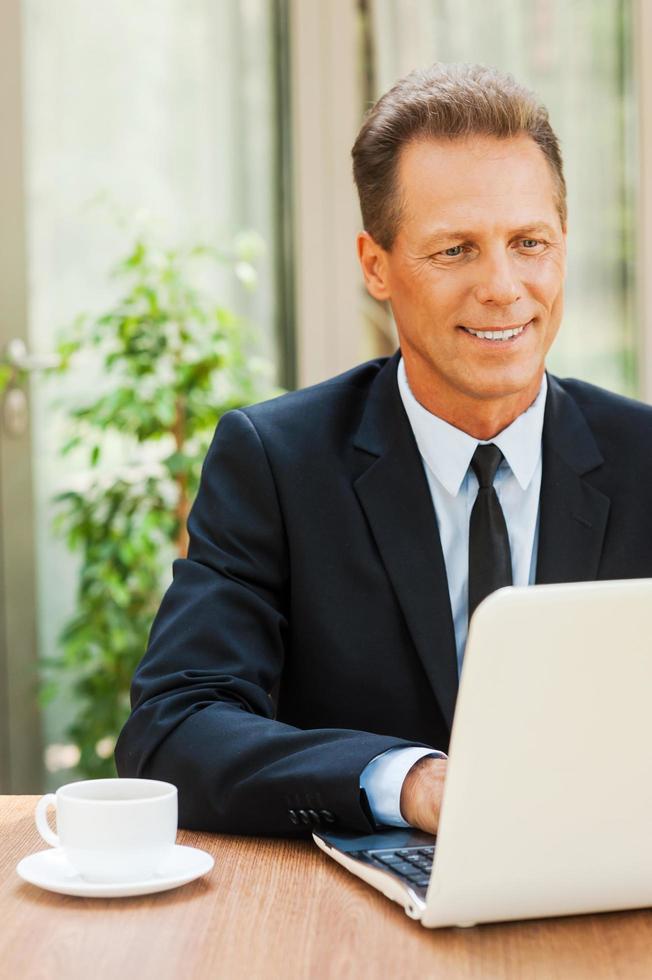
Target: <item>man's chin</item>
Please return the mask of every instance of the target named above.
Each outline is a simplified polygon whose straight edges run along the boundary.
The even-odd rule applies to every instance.
[[[544,366],[539,366],[536,371],[520,372],[504,372],[498,376],[494,373],[489,377],[476,377],[472,379],[464,386],[466,395],[470,398],[482,401],[497,401],[518,399],[522,397],[526,402],[529,397],[529,403],[535,399],[540,388],[544,372]]]

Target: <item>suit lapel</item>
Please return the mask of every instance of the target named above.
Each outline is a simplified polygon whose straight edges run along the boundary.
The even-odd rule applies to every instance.
[[[540,501],[540,520],[536,583],[550,583],[594,580],[597,575],[610,504],[609,498],[592,486],[584,477],[604,462],[588,424],[576,403],[555,378],[548,376],[548,391],[543,433],[542,483]]]
[[[444,561],[435,514],[421,459],[398,390],[396,373],[398,354],[387,363],[378,376],[371,391],[355,444],[367,465],[353,485],[366,516],[386,570],[404,615],[409,630],[445,719],[451,726],[458,686],[458,674],[453,623]]]

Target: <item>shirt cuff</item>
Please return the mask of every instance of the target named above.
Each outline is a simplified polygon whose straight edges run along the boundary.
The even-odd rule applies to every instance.
[[[381,826],[406,827],[410,826],[402,817],[400,809],[400,797],[403,784],[408,772],[418,760],[426,756],[446,757],[445,753],[428,748],[418,747],[407,748],[399,747],[390,749],[372,759],[366,766],[360,776],[360,788],[365,792],[371,813],[375,823]]]

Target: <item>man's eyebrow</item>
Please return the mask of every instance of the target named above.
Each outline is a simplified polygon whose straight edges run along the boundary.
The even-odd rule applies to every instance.
[[[544,222],[533,222],[535,223],[525,225],[516,229],[511,233],[513,237],[522,237],[535,236],[541,233],[551,238],[557,238],[559,234],[553,227]]]
[[[472,231],[458,230],[442,227],[433,229],[425,235],[422,241],[422,247],[427,248],[435,245],[439,242],[450,239],[463,240],[471,240],[476,236]]]
[[[451,229],[442,226],[441,228],[435,228],[429,231],[422,240],[421,246],[425,251],[443,241],[453,240],[466,242],[475,240],[478,236],[477,230]],[[553,238],[557,238],[559,233],[551,226],[545,222],[536,221],[516,228],[508,232],[508,238],[523,237],[535,237],[540,234]]]

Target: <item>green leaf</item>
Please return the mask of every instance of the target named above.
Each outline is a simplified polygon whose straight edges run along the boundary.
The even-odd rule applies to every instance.
[[[59,451],[62,456],[66,455],[82,443],[82,439],[80,435],[75,435],[66,441],[61,447]]]
[[[192,457],[179,451],[176,451],[162,461],[172,476],[175,477],[187,473],[192,466],[194,461]]]
[[[14,373],[13,367],[8,364],[0,363],[0,392],[2,392],[12,377]]]

